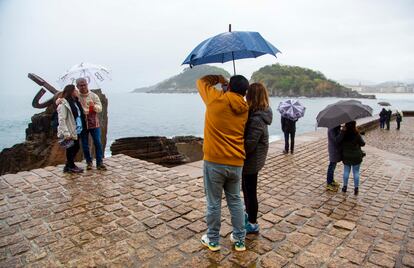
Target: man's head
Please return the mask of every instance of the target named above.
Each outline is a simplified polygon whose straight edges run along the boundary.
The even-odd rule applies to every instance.
[[[235,75],[230,78],[229,86],[229,90],[232,92],[245,96],[247,91],[249,87],[249,82],[244,76],[240,75]]]
[[[86,79],[84,78],[80,78],[76,79],[76,86],[79,90],[81,94],[85,94],[88,93],[88,84]]]

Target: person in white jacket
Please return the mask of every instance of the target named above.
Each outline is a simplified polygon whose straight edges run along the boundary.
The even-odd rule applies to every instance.
[[[85,122],[84,115],[81,104],[78,100],[78,96],[79,94],[74,85],[67,85],[61,94],[59,102],[57,109],[58,115],[58,122],[57,135],[59,139],[63,139],[67,141],[73,140],[73,144],[69,147],[66,148],[66,164],[63,171],[70,173],[79,173],[84,172],[82,168],[76,166],[74,162],[76,156],[80,148],[79,143],[79,136],[85,126]]]

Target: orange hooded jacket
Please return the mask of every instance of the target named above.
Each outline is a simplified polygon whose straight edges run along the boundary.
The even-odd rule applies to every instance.
[[[197,87],[200,95],[206,106],[204,134],[204,143],[203,148],[204,156],[204,160],[220,164],[235,166],[243,166],[245,157],[244,142],[244,131],[248,116],[248,106],[242,95],[230,91],[226,92],[219,90],[214,87],[218,80],[217,76],[213,75],[209,75],[197,80]]]

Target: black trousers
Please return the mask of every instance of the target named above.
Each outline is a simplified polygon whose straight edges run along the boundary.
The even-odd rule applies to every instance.
[[[397,121],[397,128],[399,131],[400,127],[400,121]]]
[[[243,174],[242,177],[242,188],[244,197],[244,201],[246,209],[246,211],[248,215],[248,219],[250,223],[256,223],[257,221],[258,206],[257,195],[257,187],[258,173],[253,173],[255,174]]]
[[[285,151],[288,152],[289,150],[289,135],[290,137],[290,141],[291,139],[290,145],[290,149],[292,153],[294,150],[295,133],[296,132],[284,132],[285,146]]]
[[[77,154],[80,148],[79,143],[79,135],[77,140],[74,140],[74,145],[66,149],[66,157],[67,159],[66,164],[66,168],[74,168],[75,166],[75,165],[74,161]]]
[[[390,121],[388,120],[386,120],[386,129],[389,130],[390,130]]]

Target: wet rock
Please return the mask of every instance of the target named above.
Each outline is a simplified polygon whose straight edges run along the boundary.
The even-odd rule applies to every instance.
[[[155,136],[150,136],[148,137],[132,137],[117,139],[111,146],[112,155],[120,154],[124,154],[134,158],[137,158],[168,167],[171,167],[195,161],[201,160],[203,156],[202,151],[202,139],[194,136],[178,136],[171,139],[165,137]]]

